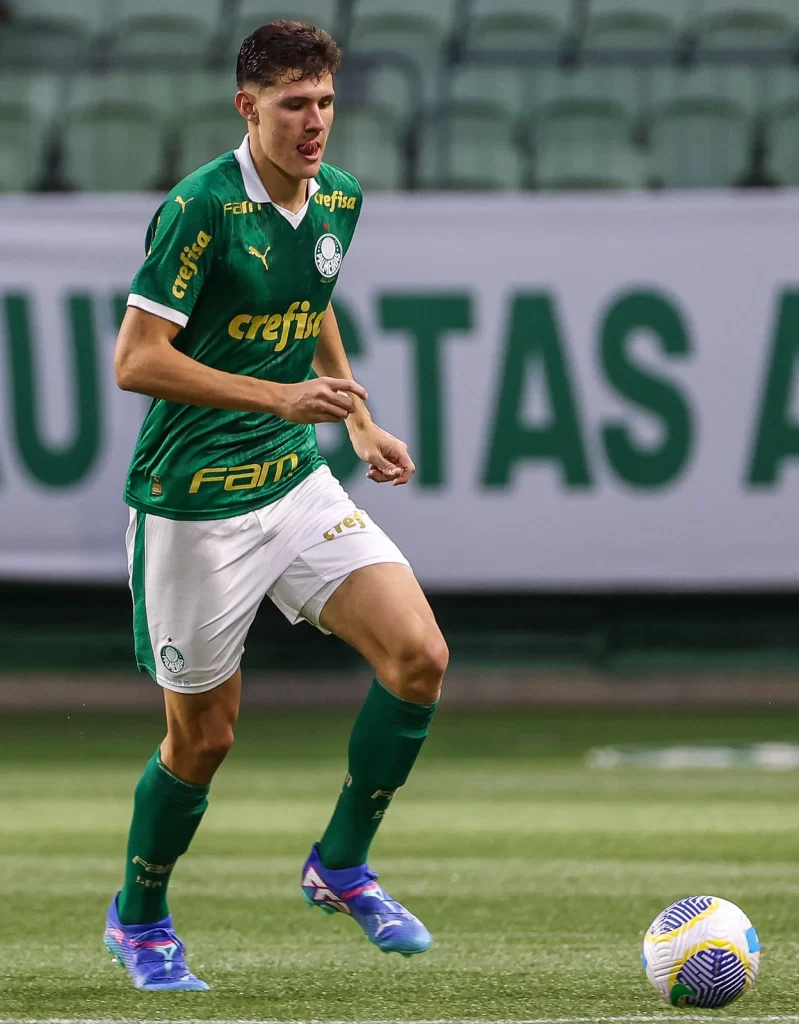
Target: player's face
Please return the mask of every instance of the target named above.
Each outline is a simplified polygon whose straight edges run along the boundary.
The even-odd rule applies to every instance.
[[[302,179],[314,177],[319,170],[334,114],[333,107],[334,93],[332,76],[328,74],[319,80],[313,78],[297,81],[282,80],[272,86],[261,88],[253,96],[253,106],[257,115],[256,128],[261,148],[268,159],[290,177]]]

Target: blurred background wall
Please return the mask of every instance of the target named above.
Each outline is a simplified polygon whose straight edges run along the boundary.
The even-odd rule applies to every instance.
[[[799,550],[795,527],[799,510],[799,408],[794,381],[799,329],[799,271],[796,260],[799,166],[799,7],[791,0],[198,0],[174,10],[148,0],[6,0],[0,3],[0,366],[0,642],[3,658],[0,705],[157,700],[133,675],[130,602],[124,579],[122,481],[147,400],[116,391],[109,361],[129,282],[142,256],[144,231],[162,193],[193,168],[238,144],[245,129],[232,103],[237,46],[253,28],[280,15],[310,20],[330,29],[346,51],[327,159],[357,174],[366,194],[357,237],[342,272],[335,303],[357,378],[368,386],[377,420],[409,441],[420,471],[404,494],[368,485],[338,430],[319,431],[333,469],[411,557],[453,648],[454,699],[483,703],[793,703],[799,696]],[[263,607],[248,643],[245,667],[265,701],[346,700],[366,670],[350,650]]]

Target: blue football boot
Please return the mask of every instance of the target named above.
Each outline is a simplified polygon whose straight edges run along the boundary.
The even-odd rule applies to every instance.
[[[432,945],[432,937],[424,925],[399,903],[389,897],[377,883],[378,875],[365,864],[351,869],[329,870],[322,865],[316,843],[303,869],[301,886],[304,898],[310,907],[317,906],[327,914],[342,913],[352,916],[364,931],[367,938],[385,953],[397,952],[407,957],[426,950]]]
[[[117,893],[109,908],[104,935],[104,945],[114,960],[127,969],[136,989],[150,991],[206,991],[211,987],[192,974],[185,963],[185,947],[175,933],[171,916],[155,923],[140,925],[124,925],[120,922],[117,907]]]

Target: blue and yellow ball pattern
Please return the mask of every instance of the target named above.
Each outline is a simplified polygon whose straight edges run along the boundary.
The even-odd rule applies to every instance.
[[[648,979],[665,1001],[676,1007],[687,1008],[721,1008],[741,996],[754,982],[759,968],[760,944],[756,930],[741,909],[733,903],[715,896],[690,896],[673,903],[658,915],[648,930],[644,940],[642,960]]]

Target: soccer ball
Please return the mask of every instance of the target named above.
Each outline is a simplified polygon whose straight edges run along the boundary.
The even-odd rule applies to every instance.
[[[758,973],[760,954],[760,944],[756,930],[740,908],[727,900],[711,896],[691,896],[673,903],[657,916],[645,935],[643,946],[642,963],[648,979],[665,1001],[676,1007],[716,1008],[726,1006],[752,986]]]

